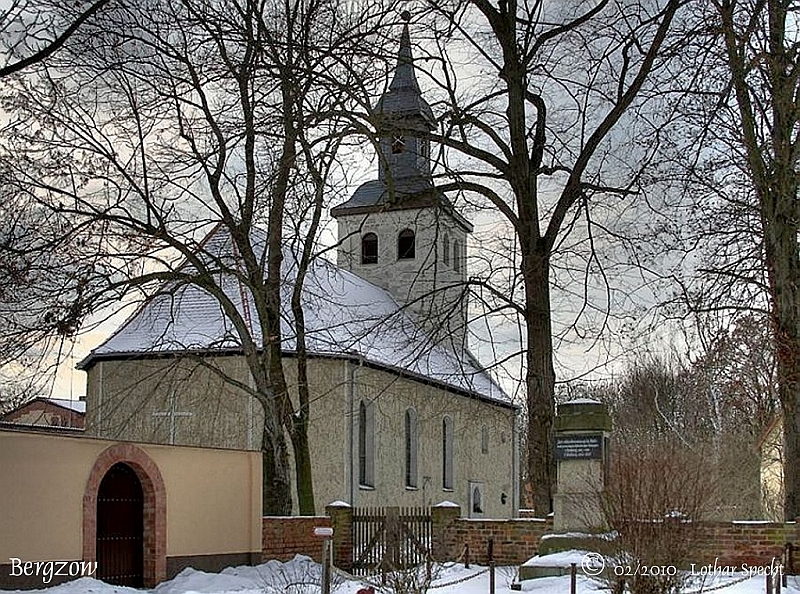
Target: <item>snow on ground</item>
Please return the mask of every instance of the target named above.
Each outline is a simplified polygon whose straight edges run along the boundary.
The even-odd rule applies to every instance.
[[[571,564],[581,565],[588,552],[580,550],[567,550],[569,551],[558,552],[542,556],[534,556],[522,565],[532,567],[554,567],[569,568]]]
[[[320,566],[306,557],[299,556],[287,563],[272,561],[253,567],[244,566],[226,569],[219,573],[207,573],[187,568],[173,579],[163,583],[153,590],[143,590],[109,585],[91,578],[83,578],[61,585],[24,594],[54,594],[271,594],[275,593],[306,594],[319,594]],[[485,567],[476,566],[466,569],[461,564],[437,568],[437,578],[429,594],[485,594],[489,592],[489,576]],[[714,590],[722,594],[762,594],[765,590],[765,577],[760,575],[749,577],[741,572],[707,581],[703,586],[707,592],[711,587],[724,586]],[[571,578],[564,576],[529,580],[522,583],[522,592],[569,594]],[[496,594],[511,594],[510,584],[515,580],[516,568],[502,567],[496,570]],[[577,594],[591,594],[597,592],[608,592],[601,583],[578,575]],[[332,590],[337,594],[356,594],[365,584],[345,579]],[[800,594],[800,576],[789,576],[789,587],[782,591],[787,594]],[[687,591],[699,591],[699,584]],[[376,589],[376,593],[384,594],[389,591]],[[308,584],[315,581],[318,585]]]

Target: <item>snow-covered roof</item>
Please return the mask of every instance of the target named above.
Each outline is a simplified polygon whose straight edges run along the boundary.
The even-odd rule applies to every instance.
[[[39,396],[21,404],[13,411],[17,411],[36,403],[43,403],[50,404],[81,414],[85,414],[86,410],[86,402],[83,400],[77,400]]]
[[[510,399],[488,373],[467,350],[459,354],[443,344],[434,344],[408,311],[400,307],[388,292],[322,258],[312,261],[306,277],[301,298],[305,319],[307,349],[310,355],[350,358],[482,398],[509,405]],[[110,337],[79,364],[84,370],[100,359],[198,352],[240,352],[240,342],[231,320],[223,313],[219,300],[195,284],[167,283]],[[217,280],[228,297],[247,321],[256,344],[261,344],[261,335],[251,292],[229,272],[220,274]],[[289,304],[296,277],[297,267],[292,251],[287,250],[284,255],[282,290],[282,333],[284,353],[293,353],[296,347],[293,318]],[[236,261],[230,235],[218,227],[204,242],[205,256],[223,261],[235,271]],[[254,241],[259,251],[265,244],[262,232]]]
[[[51,403],[76,412],[83,414],[85,414],[86,410],[86,402],[82,400],[76,400],[53,398],[45,398],[46,401]]]
[[[564,402],[560,404],[567,405],[599,405],[603,403],[598,400],[590,398],[575,398]]]

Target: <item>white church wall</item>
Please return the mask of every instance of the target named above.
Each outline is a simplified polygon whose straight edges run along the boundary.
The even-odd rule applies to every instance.
[[[205,358],[203,363],[191,358],[169,358],[101,361],[91,367],[87,375],[87,410],[86,429],[88,434],[116,439],[131,439],[149,442],[260,450],[263,413],[261,407],[254,399],[207,367],[211,363],[217,366],[217,371],[246,384],[250,375],[243,360],[238,357]]]
[[[483,500],[481,518],[507,518],[513,515],[515,479],[513,434],[515,421],[513,410],[452,393],[437,387],[394,375],[378,369],[361,368],[358,375],[362,391],[375,405],[375,484],[373,489],[360,487],[355,492],[355,505],[387,505],[414,506],[435,504],[447,500],[460,504],[465,515],[472,515],[469,506],[469,484],[479,484],[482,488]],[[418,423],[417,471],[417,489],[407,488],[405,470],[405,412],[410,406],[415,410]],[[443,488],[443,420],[447,416],[452,419],[454,431],[453,489]]]
[[[309,425],[309,433],[316,512],[322,514],[326,505],[338,499],[360,505],[430,505],[447,499],[460,504],[465,514],[469,514],[469,483],[481,484],[484,490],[483,517],[511,517],[513,510],[515,477],[513,432],[514,411],[392,373],[340,359],[314,357],[309,362],[309,384],[312,402]],[[92,435],[151,442],[180,444],[230,448],[259,449],[263,417],[260,406],[235,387],[223,383],[216,373],[189,360],[163,358],[98,362],[90,368],[87,395],[87,432]],[[362,398],[375,404],[375,489],[358,487],[358,404]],[[405,488],[405,453],[404,414],[412,406],[418,417],[418,489]],[[454,489],[442,488],[442,420],[446,414],[454,423]],[[245,383],[248,375],[242,358],[219,357],[215,364]],[[297,375],[294,357],[285,358],[286,382],[296,404],[297,400]],[[174,416],[174,434],[170,434],[170,418],[160,414],[171,410],[185,416]],[[296,494],[293,509],[297,510]]]

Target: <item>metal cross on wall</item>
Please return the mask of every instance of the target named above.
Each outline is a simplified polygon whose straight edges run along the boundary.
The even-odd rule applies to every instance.
[[[169,443],[173,446],[175,442],[176,426],[176,418],[181,417],[188,417],[193,415],[193,412],[179,411],[176,410],[176,394],[173,390],[169,399],[169,411],[157,412],[152,413],[154,417],[168,417],[170,425],[169,428]]]

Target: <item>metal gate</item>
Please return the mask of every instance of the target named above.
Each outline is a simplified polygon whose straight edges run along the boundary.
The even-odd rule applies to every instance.
[[[99,485],[97,508],[97,539],[96,543],[97,563],[97,578],[111,584],[139,587],[143,587],[143,533],[144,499],[141,483],[131,467],[123,463],[117,463],[109,469]]]
[[[431,516],[429,508],[368,507],[353,509],[352,525],[353,558],[352,571],[356,576],[379,571],[389,571],[417,566],[426,562],[430,558],[431,538]]]

